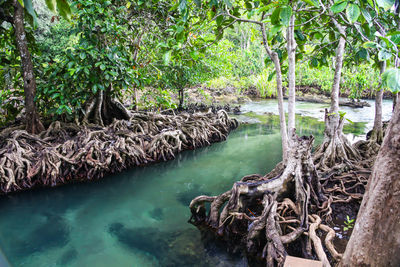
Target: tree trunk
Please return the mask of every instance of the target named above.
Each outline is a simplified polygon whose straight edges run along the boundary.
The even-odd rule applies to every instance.
[[[180,110],[183,109],[184,97],[184,90],[185,89],[181,88],[178,93],[179,95],[179,105],[178,107]]]
[[[277,53],[273,51],[269,48],[264,24],[262,24],[261,27],[263,41],[264,47],[267,53],[270,57],[273,62],[275,67],[276,75],[278,106],[280,122],[280,130],[282,142],[282,152],[283,162],[286,163],[288,158],[288,134],[286,128],[286,122],[284,109],[283,102],[282,79],[282,75],[280,61]]]
[[[381,89],[376,92],[375,103],[375,112],[374,125],[370,139],[370,142],[374,142],[378,144],[381,144],[383,140],[382,118],[382,105],[383,93],[383,89]],[[380,73],[380,77],[385,71],[386,67],[386,63],[385,61],[381,63]]]
[[[36,84],[31,57],[30,53],[28,49],[27,39],[24,27],[24,10],[18,1],[19,0],[14,0],[14,19],[13,23],[15,32],[16,40],[17,45],[21,59],[22,75],[24,83],[25,104],[26,116],[26,129],[28,133],[35,134],[39,133],[44,130],[44,128],[41,122],[37,113],[36,106],[34,100],[36,93]]]
[[[315,163],[317,164],[318,168],[329,168],[339,163],[344,163],[351,166],[350,160],[360,160],[360,156],[357,151],[353,149],[350,143],[343,134],[342,131],[344,123],[344,118],[339,115],[339,102],[340,84],[346,40],[344,36],[345,32],[342,26],[340,25],[334,20],[336,26],[341,34],[336,53],[336,61],[334,79],[332,89],[330,110],[325,109],[325,121],[324,140],[317,150],[314,156]]]
[[[295,128],[295,63],[296,43],[294,35],[294,29],[295,17],[293,14],[290,19],[289,26],[287,29],[287,43],[288,65],[289,69],[288,70],[288,89],[289,93],[288,102],[288,136],[294,136]],[[291,142],[289,139],[289,145]]]
[[[233,185],[232,189],[218,196],[199,196],[192,200],[190,204],[192,215],[190,222],[198,226],[207,226],[214,230],[221,236],[232,242],[229,246],[233,246],[236,249],[245,243],[247,250],[247,254],[259,259],[265,259],[267,266],[283,266],[284,259],[287,254],[284,246],[299,239],[308,226],[309,212],[312,205],[318,206],[324,200],[318,175],[312,160],[311,153],[314,137],[290,137],[294,145],[290,146],[287,165],[280,164],[268,174],[263,177],[257,174],[245,176]],[[290,202],[295,212],[295,217],[299,227],[287,233],[282,233],[283,230],[278,222],[277,209],[278,202]],[[205,202],[211,202],[208,214],[206,214]],[[250,266],[256,265],[249,263]]]
[[[372,175],[370,179],[360,207],[354,229],[348,244],[342,261],[340,266],[400,266],[400,178],[400,105],[396,105],[395,111],[385,135],[383,143],[374,165]]]
[[[398,102],[398,93],[393,93],[393,108],[392,109],[394,113],[395,109],[395,108]]]
[[[130,112],[118,101],[111,98],[110,96],[112,89],[111,84],[105,91],[101,90],[98,91],[97,94],[88,101],[87,101],[83,120],[83,124],[87,124],[90,122],[101,126],[108,125],[112,123],[114,119],[122,119],[129,120],[130,116]]]

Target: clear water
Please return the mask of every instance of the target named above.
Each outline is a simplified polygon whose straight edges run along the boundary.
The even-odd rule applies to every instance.
[[[229,136],[227,141],[194,151],[187,151],[179,154],[176,160],[133,169],[95,182],[68,185],[55,188],[34,190],[0,198],[0,245],[11,266],[242,266],[247,265],[242,258],[226,254],[222,248],[212,244],[205,245],[197,229],[186,221],[191,217],[188,205],[192,198],[201,194],[219,194],[231,188],[233,182],[248,174],[255,173],[264,174],[273,168],[281,159],[281,146],[277,118],[271,118],[264,124],[243,124]],[[320,141],[323,128],[323,123],[310,119],[299,121],[297,127],[302,134],[315,134]],[[253,104],[253,108],[262,107],[265,103]],[[310,109],[319,109],[318,105],[311,104]],[[365,124],[361,124],[359,131],[365,131]]]

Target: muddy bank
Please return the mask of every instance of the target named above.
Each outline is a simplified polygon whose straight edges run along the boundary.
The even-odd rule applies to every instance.
[[[0,193],[14,192],[40,186],[56,186],[64,183],[98,179],[109,173],[114,173],[130,167],[143,165],[154,162],[172,159],[180,151],[197,148],[209,145],[214,142],[222,141],[226,139],[230,131],[238,126],[237,121],[228,117],[224,109],[214,113],[191,113],[183,112],[177,115],[173,114],[169,115],[150,112],[134,112],[129,120],[116,120],[111,124],[105,127],[93,125],[86,126],[56,122],[52,123],[47,130],[38,135],[30,135],[26,131],[7,128],[0,133]]]
[[[223,88],[213,88],[197,86],[192,88],[187,89],[188,101],[190,103],[224,104],[228,103],[233,104],[238,104],[251,101],[251,99],[259,99],[263,98],[255,87],[250,87],[246,89],[240,89],[231,87]],[[296,88],[296,100],[314,103],[330,103],[330,92],[323,92],[318,86],[312,87],[308,86],[298,85]],[[348,99],[348,101],[341,101],[341,105],[346,106],[353,105],[356,107],[362,107],[367,103],[362,101],[359,102]],[[375,99],[375,92],[363,92],[360,99]],[[385,91],[383,98],[386,99],[392,99],[392,93]],[[343,98],[349,98],[351,92],[341,92],[340,96]],[[285,98],[287,99],[286,87],[284,89]],[[270,98],[276,98],[274,95]]]

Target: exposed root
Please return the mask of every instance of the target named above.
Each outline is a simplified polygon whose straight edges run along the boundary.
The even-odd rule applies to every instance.
[[[241,181],[234,184],[232,189],[218,196],[210,197],[200,196],[192,200],[190,206],[192,213],[191,223],[198,225],[206,225],[228,240],[234,240],[238,242],[231,242],[231,246],[244,245],[248,254],[260,260],[265,260],[268,266],[283,266],[284,260],[287,254],[287,245],[293,242],[298,242],[299,238],[309,226],[308,217],[309,212],[316,209],[325,199],[321,191],[318,175],[311,158],[311,150],[313,142],[313,137],[304,137],[298,138],[296,135],[293,139],[294,146],[290,151],[287,166],[280,164],[271,173],[264,176],[254,175],[243,177]],[[207,216],[205,206],[205,202],[212,202]],[[219,211],[226,202],[226,204],[220,213]]]
[[[328,170],[334,166],[340,164],[345,164],[349,170],[350,169],[353,168],[355,162],[361,160],[361,156],[356,149],[352,147],[352,146],[345,136],[343,135],[342,131],[344,123],[344,118],[339,116],[338,114],[329,114],[327,108],[325,111],[325,125],[324,138],[323,142],[317,149],[314,155],[314,162],[319,170]]]
[[[83,124],[89,124],[89,122],[93,122],[94,124],[103,126],[108,125],[112,123],[114,119],[121,119],[128,120],[131,116],[130,111],[127,110],[121,103],[116,100],[112,99],[109,95],[112,88],[109,88],[105,91],[99,90],[95,96],[87,101],[83,119]]]
[[[6,131],[0,133],[0,188],[3,193],[25,189],[38,185],[53,186],[72,181],[97,179],[108,173],[118,172],[128,167],[141,165],[151,162],[171,159],[182,150],[191,149],[208,145],[214,142],[225,140],[230,131],[238,126],[237,121],[229,118],[225,111],[220,111],[216,114],[210,113],[197,113],[192,115],[185,113],[177,115],[165,115],[154,113],[134,113],[129,120],[114,120],[108,127],[94,126],[81,126],[56,122],[52,123],[49,128],[38,136],[27,134],[26,131],[18,130],[12,132]]]
[[[324,266],[330,266],[339,262],[343,256],[337,250],[334,245],[335,231],[328,225],[332,225],[332,217],[336,215],[336,204],[358,207],[363,196],[370,172],[362,162],[356,163],[350,161],[351,169],[347,161],[328,169],[325,166],[317,171],[311,156],[311,149],[314,138],[296,138],[289,154],[289,158],[285,167],[281,162],[272,171],[264,176],[256,174],[246,176],[234,184],[232,189],[218,196],[200,196],[192,200],[190,204],[192,216],[189,221],[202,229],[207,229],[213,231],[227,241],[228,249],[235,251],[239,249],[245,250],[250,265],[266,264],[268,266],[283,266],[286,255],[290,254],[296,256],[321,260]],[[208,213],[206,203],[211,203]]]

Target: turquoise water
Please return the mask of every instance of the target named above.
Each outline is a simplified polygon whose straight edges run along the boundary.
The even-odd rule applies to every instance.
[[[245,175],[256,173],[264,174],[273,168],[281,159],[281,148],[279,131],[276,118],[267,122],[254,124],[243,124],[229,136],[227,141],[194,151],[187,151],[178,155],[176,160],[133,169],[95,182],[67,185],[56,188],[40,189],[13,195],[0,197],[0,246],[12,266],[245,266],[246,262],[242,257],[228,254],[217,244],[201,236],[198,230],[187,222],[190,216],[188,205],[191,199],[200,194],[219,194],[231,188],[232,184]],[[303,134],[315,134],[320,139],[323,127],[317,120],[308,119],[297,126]],[[363,133],[365,123],[361,125]]]
[[[188,266],[191,257],[198,260],[195,266],[199,266],[199,260],[222,266],[221,264],[240,264],[241,260],[225,255],[217,249],[206,250],[201,243],[200,236],[196,228],[187,222],[190,216],[188,205],[191,199],[200,194],[218,194],[229,189],[233,182],[250,173],[264,173],[273,168],[281,156],[280,136],[276,129],[258,124],[244,125],[230,135],[227,141],[194,151],[187,151],[180,154],[176,160],[134,169],[96,182],[70,185],[48,189],[41,189],[5,197],[0,200],[0,245],[11,264],[17,266]]]

